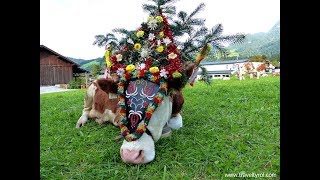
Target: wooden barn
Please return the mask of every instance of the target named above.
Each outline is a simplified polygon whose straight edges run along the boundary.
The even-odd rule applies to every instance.
[[[85,73],[89,71],[87,71],[79,67],[80,66],[67,58],[67,57],[63,56],[47,47],[43,45],[40,45],[40,86],[50,85],[63,84],[67,84],[71,81],[73,77],[77,77],[81,73]]]

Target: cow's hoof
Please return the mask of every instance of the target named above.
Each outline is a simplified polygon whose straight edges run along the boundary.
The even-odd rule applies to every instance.
[[[171,136],[172,132],[171,128],[166,124],[163,129],[162,131],[161,138],[165,138]]]
[[[89,119],[85,116],[81,116],[77,122],[76,127],[77,128],[79,128],[85,124],[88,120]]]
[[[171,118],[168,122],[168,126],[173,129],[178,129],[182,127],[183,126],[182,117],[180,114],[175,115],[177,116]]]

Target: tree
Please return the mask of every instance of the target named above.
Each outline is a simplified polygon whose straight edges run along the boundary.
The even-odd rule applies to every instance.
[[[248,61],[253,62],[266,62],[267,60],[267,56],[265,55],[259,55],[255,56],[249,59],[251,60]]]
[[[102,69],[102,68],[98,63],[97,65],[96,63],[92,65],[91,68],[91,73],[95,78],[98,74],[99,76],[99,74]]]

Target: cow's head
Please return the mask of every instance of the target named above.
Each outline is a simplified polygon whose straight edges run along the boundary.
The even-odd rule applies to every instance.
[[[158,106],[153,113],[151,117],[148,125],[142,136],[138,138],[133,140],[129,139],[124,139],[123,143],[120,149],[120,154],[123,161],[127,163],[134,164],[142,164],[150,162],[155,158],[155,142],[159,140],[161,136],[163,128],[168,121],[171,117],[172,113],[172,107],[173,103],[171,97],[166,94],[163,98],[162,102],[158,104]],[[151,103],[154,98],[157,94],[161,84],[160,85],[141,79],[137,80],[131,81],[125,86],[125,91],[126,119],[127,124],[125,125],[130,133],[136,133],[140,123],[141,119],[145,119],[148,110],[147,106]],[[188,79],[191,75],[195,67],[195,63],[186,63],[184,67],[185,72]],[[173,83],[168,83],[169,87],[174,89],[179,90],[184,87],[185,84],[175,84],[173,87],[169,86]]]

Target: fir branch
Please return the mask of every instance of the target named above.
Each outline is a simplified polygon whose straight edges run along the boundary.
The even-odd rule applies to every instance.
[[[190,19],[199,12],[203,10],[204,10],[205,6],[205,4],[204,3],[200,3],[196,8],[189,16],[187,21]]]
[[[212,37],[220,36],[222,34],[223,30],[223,25],[221,24],[217,24],[216,26],[211,29],[211,33]]]
[[[207,69],[204,67],[200,65],[199,68],[202,70],[201,75],[201,80],[203,80],[207,85],[211,85],[212,83],[212,79],[208,77]]]
[[[212,39],[212,42],[220,42],[233,44],[238,43],[242,43],[244,41],[245,37],[245,35],[240,33],[233,35],[228,35],[224,36],[216,37]]]
[[[150,14],[154,15],[154,14],[157,10],[157,6],[147,4],[143,4],[142,7],[145,12],[149,12]]]
[[[182,22],[186,21],[187,13],[185,11],[181,11],[178,13],[178,17],[182,20]]]
[[[111,31],[122,34],[127,36],[131,36],[129,35],[134,31],[129,31],[123,28],[116,28]]]

